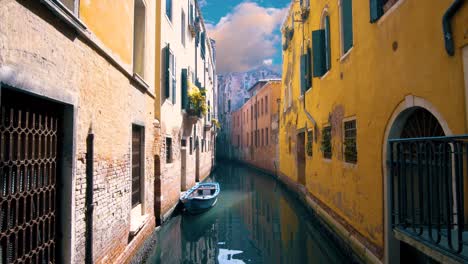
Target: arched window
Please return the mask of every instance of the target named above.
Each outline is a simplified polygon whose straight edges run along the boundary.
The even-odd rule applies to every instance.
[[[331,37],[330,18],[328,13],[325,9],[322,15],[321,25],[321,29],[312,32],[312,38],[313,60],[313,77],[322,77],[327,72],[331,69]]]

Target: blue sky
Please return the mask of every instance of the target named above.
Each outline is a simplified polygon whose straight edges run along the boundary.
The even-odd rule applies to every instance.
[[[245,71],[263,65],[271,65],[276,69],[281,69],[281,37],[280,28],[287,11],[287,8],[291,0],[198,0],[210,35],[217,43],[217,67],[219,73],[234,72]]]

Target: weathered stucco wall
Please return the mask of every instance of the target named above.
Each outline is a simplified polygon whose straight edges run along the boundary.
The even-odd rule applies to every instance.
[[[305,24],[295,23],[295,33],[290,46],[284,53],[282,96],[280,138],[280,167],[282,173],[297,181],[296,137],[299,129],[312,128],[316,136],[313,146],[313,156],[306,159],[306,188],[316,197],[334,212],[344,219],[344,223],[364,237],[363,242],[368,245],[379,258],[383,257],[384,239],[384,198],[383,149],[387,139],[384,137],[389,120],[397,106],[410,94],[432,103],[433,109],[440,113],[454,134],[466,134],[465,109],[461,49],[467,42],[468,6],[464,5],[454,18],[453,24],[456,52],[454,57],[448,56],[445,50],[441,24],[443,14],[453,1],[447,0],[424,4],[413,1],[400,0],[397,7],[373,24],[369,22],[369,1],[353,1],[353,21],[354,45],[350,53],[343,57],[340,51],[340,23],[338,1],[313,0],[309,17]],[[313,78],[312,88],[306,92],[304,99],[300,98],[300,58],[302,45],[311,46],[311,31],[320,29],[324,9],[330,14],[331,36],[331,70],[321,78]],[[357,118],[357,145],[358,161],[356,165],[344,163],[342,149],[343,122],[344,118]],[[321,150],[322,128],[329,123],[332,127],[332,144],[333,156],[331,160],[324,160]],[[292,107],[285,106],[287,87],[290,77],[292,81]],[[307,117],[302,99],[311,118]],[[285,24],[291,26],[291,15]],[[291,13],[299,11],[296,4]],[[304,42],[301,36],[305,26]],[[292,141],[289,153],[289,137]]]

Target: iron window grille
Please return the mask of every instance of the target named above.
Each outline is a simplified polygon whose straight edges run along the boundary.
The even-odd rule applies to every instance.
[[[322,133],[322,144],[321,148],[323,153],[323,157],[327,159],[331,159],[332,157],[332,147],[331,143],[332,137],[331,130],[331,126],[327,126],[323,128]]]
[[[352,121],[348,121],[344,122],[344,158],[346,162],[351,163],[357,163],[357,148],[356,139],[357,133],[356,120],[350,120]]]

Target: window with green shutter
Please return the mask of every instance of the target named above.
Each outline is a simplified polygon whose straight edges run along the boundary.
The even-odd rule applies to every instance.
[[[165,64],[165,73],[164,94],[164,98],[166,99],[170,99],[174,105],[176,101],[176,66],[175,57],[170,48],[170,47],[169,43],[164,50],[163,52],[164,54]]]
[[[380,19],[384,12],[383,11],[383,0],[370,0],[370,22],[373,23],[374,23]]]
[[[301,96],[305,94],[306,88],[306,60],[307,56],[305,55],[301,55],[300,62],[300,88],[301,88],[300,92]]]
[[[170,96],[170,54],[170,45],[168,44],[164,49],[163,54],[164,52],[164,59],[165,71],[164,94],[164,98],[169,98]]]
[[[352,6],[352,0],[341,0],[341,18],[342,40],[342,54],[344,54],[350,50],[353,45],[353,27]]]
[[[200,40],[201,48],[201,55],[202,59],[205,59],[206,43],[206,34],[207,33],[203,32],[201,34],[201,42]]]
[[[330,19],[329,15],[326,15],[325,18],[325,23],[324,27],[325,31],[325,42],[326,60],[326,69],[328,72],[331,68],[331,40],[330,23]]]
[[[312,32],[312,40],[313,62],[313,76],[316,77],[320,77],[324,75],[326,71],[325,46],[325,30],[317,30]]]
[[[166,14],[169,20],[172,22],[172,0],[166,0]]]
[[[187,109],[188,107],[188,86],[187,82],[188,74],[188,70],[186,69],[182,69],[181,76],[181,105],[182,109]]]
[[[312,52],[310,47],[307,48],[306,59],[306,91],[310,89],[312,86]]]

